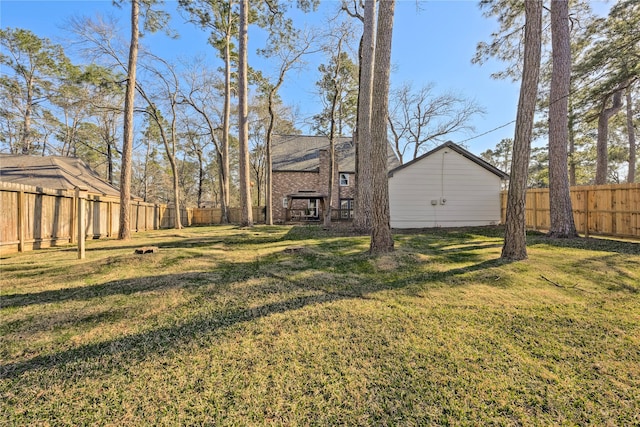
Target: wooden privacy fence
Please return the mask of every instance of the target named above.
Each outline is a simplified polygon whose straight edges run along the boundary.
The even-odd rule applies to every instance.
[[[640,183],[618,184],[595,186],[575,186],[570,188],[574,219],[578,232],[586,236],[597,235],[627,238],[640,238]],[[550,225],[549,189],[528,189],[526,197],[526,227],[535,230],[548,230]],[[504,224],[506,210],[507,192],[503,191],[501,195],[502,220]]]
[[[75,190],[58,190],[0,182],[0,251],[4,253],[30,250],[76,243],[78,222],[77,208],[79,201]],[[115,237],[119,229],[120,202],[118,198],[88,193],[84,199],[85,238]],[[157,204],[152,204],[134,200],[131,204],[130,221],[131,231],[136,232],[174,227],[176,208]],[[216,224],[220,223],[220,209],[205,209],[181,208],[181,221],[183,226]],[[264,208],[254,208],[254,222],[264,221]],[[240,209],[231,209],[231,222],[240,222]]]
[[[191,225],[207,225],[222,224],[222,210],[219,208],[193,208],[192,211]],[[253,219],[254,223],[264,223],[266,214],[264,207],[254,206],[252,210]],[[241,217],[242,213],[241,208],[229,208],[229,222],[233,224],[237,224],[241,223]]]

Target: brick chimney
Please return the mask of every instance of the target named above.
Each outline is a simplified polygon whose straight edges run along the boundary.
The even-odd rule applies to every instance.
[[[330,155],[328,149],[319,149],[319,184],[318,191],[322,193],[326,194],[328,193],[329,173],[329,169]]]

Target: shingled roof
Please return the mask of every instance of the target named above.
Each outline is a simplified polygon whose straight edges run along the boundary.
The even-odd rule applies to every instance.
[[[396,167],[389,172],[390,176],[392,176],[394,172],[398,171],[418,162],[423,159],[430,156],[436,152],[444,148],[448,148],[454,151],[504,180],[508,179],[509,175],[477,156],[451,141],[447,141],[441,145],[408,162]]]
[[[273,140],[272,153],[273,171],[304,171],[309,172],[319,170],[319,155],[320,150],[329,148],[329,139],[325,136],[293,135],[276,135]],[[355,148],[351,137],[335,137],[335,151],[339,172],[350,173],[355,173]],[[389,169],[396,167],[400,164],[390,146],[388,149],[388,165]]]
[[[77,158],[58,156],[0,155],[0,181],[59,190],[59,189],[68,190],[79,187],[88,189],[89,193],[94,194],[113,196],[119,196],[119,190],[99,177],[85,162]]]

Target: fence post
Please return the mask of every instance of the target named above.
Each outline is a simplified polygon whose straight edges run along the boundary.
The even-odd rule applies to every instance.
[[[75,194],[77,201],[77,229],[78,251],[78,259],[85,259],[85,243],[86,233],[85,228],[86,218],[85,203],[88,193],[88,189],[85,188],[75,187]]]
[[[617,213],[618,211],[617,192],[615,188],[611,189],[609,201],[609,204],[611,212],[610,216],[611,222],[611,233],[616,236],[617,232]]]
[[[589,237],[589,190],[587,189],[588,190],[584,190],[585,195],[584,196],[584,210],[585,218],[584,222],[585,226],[585,230],[584,233],[585,237]]]
[[[137,201],[136,206],[136,211],[135,209],[136,214],[135,229],[136,232],[139,232],[139,216],[140,206],[139,201]]]
[[[533,201],[532,200],[533,218],[533,230],[537,230],[537,216],[538,212],[537,205],[537,193],[533,191],[531,193]]]
[[[73,244],[77,243],[77,215],[78,209],[77,211],[78,201],[77,195],[75,192],[71,200],[70,219],[69,238],[70,236],[69,244]]]
[[[107,205],[107,237],[112,237],[112,202],[108,200]]]
[[[18,208],[17,226],[18,226],[18,252],[24,252],[25,238],[25,217],[24,219],[26,209],[24,191],[19,191],[17,196],[18,196],[17,202],[18,204],[17,208]]]

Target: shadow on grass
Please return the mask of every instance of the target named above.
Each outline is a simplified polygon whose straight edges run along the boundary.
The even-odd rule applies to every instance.
[[[80,363],[99,357],[112,356],[121,356],[127,359],[142,360],[150,354],[159,353],[165,353],[169,347],[177,347],[199,338],[204,333],[210,334],[221,328],[226,328],[235,324],[252,321],[270,315],[299,309],[310,305],[331,302],[346,298],[345,296],[333,294],[322,294],[295,298],[284,301],[267,304],[257,308],[237,310],[220,317],[204,317],[195,319],[176,326],[158,328],[151,331],[127,336],[104,342],[86,345],[44,356],[38,356],[24,362],[12,363],[0,366],[0,378],[4,379],[17,377],[27,372],[40,369],[48,369]]]
[[[435,237],[451,239],[468,240],[480,236],[484,236],[489,238],[496,237],[504,237],[504,226],[471,226],[469,227],[440,227],[430,228],[408,229],[393,229],[394,235],[399,236],[421,235],[427,237]]]
[[[420,234],[398,235],[395,239],[400,241],[402,245],[410,248],[412,252],[428,256],[439,262],[448,263],[476,263],[483,259],[485,259],[492,249],[497,249],[502,247],[502,242],[496,242],[493,237],[484,242],[469,242],[470,237],[456,237],[455,239],[443,238],[443,234],[438,235]],[[462,236],[467,236],[463,232]]]
[[[261,277],[258,263],[253,261],[242,263],[223,263],[214,269],[206,271],[150,276],[119,280],[94,285],[80,286],[38,292],[3,295],[0,301],[0,308],[16,308],[39,304],[58,303],[69,301],[85,301],[97,298],[119,295],[130,295],[176,287],[193,286],[214,281],[218,285],[223,286],[230,283]],[[309,246],[319,249],[319,253],[314,252],[303,255],[307,262],[315,268],[331,267],[338,273],[373,273],[369,256],[363,252],[341,256],[332,256],[343,249],[354,249],[354,242],[350,240],[331,241],[326,239],[325,231],[317,226],[297,226],[291,228],[287,234],[268,241],[277,242],[325,238]],[[480,268],[498,265],[505,262],[498,260],[477,263],[484,256],[469,251],[486,249],[501,246],[492,243],[462,246],[442,249],[442,246],[450,246],[456,244],[450,241],[444,243],[438,239],[428,243],[420,236],[411,235],[403,242],[410,246],[423,248],[419,252],[437,257],[437,261],[448,263],[473,262]],[[240,238],[226,239],[216,238],[192,239],[166,243],[163,247],[188,249],[195,245],[208,246],[222,242],[233,242]],[[441,278],[449,275],[472,271],[474,265],[445,272],[431,273],[420,276]],[[130,261],[126,258],[106,258],[104,267]],[[48,267],[37,274],[58,273],[65,269]],[[268,239],[257,239],[245,238],[242,244],[254,244],[259,240],[264,243]],[[294,271],[307,268],[303,263],[289,268]],[[31,270],[23,275],[30,276],[35,273]],[[95,250],[107,250],[116,248],[103,248]],[[132,256],[136,261],[141,256]],[[354,238],[361,239],[362,235]]]
[[[394,235],[400,238],[408,238],[413,236],[417,239],[425,239],[433,247],[443,247],[455,245],[456,240],[463,242],[480,236],[504,239],[504,226],[487,226],[482,227],[438,228],[410,229],[394,230]],[[602,251],[633,255],[640,255],[640,242],[590,237],[588,238],[580,237],[568,239],[549,238],[542,232],[528,230],[527,235],[527,246],[546,245],[567,248]],[[439,245],[429,241],[438,240]]]
[[[395,285],[389,287],[394,289],[407,287],[414,284],[443,282],[450,278],[474,272],[502,266],[512,262],[499,259],[490,259],[466,266],[451,269],[443,271],[422,272],[410,275],[395,281]],[[447,285],[452,286],[448,282]],[[495,286],[500,286],[496,284]]]
[[[334,281],[324,280],[326,273],[315,265],[310,266],[316,273],[302,280],[292,280],[286,271],[278,272],[268,268],[261,268],[257,262],[247,262],[224,265],[209,272],[203,272],[158,276],[129,280],[117,281],[90,286],[3,297],[3,307],[20,307],[28,305],[79,300],[83,301],[113,295],[128,295],[176,287],[214,285],[220,291],[228,284],[241,282],[251,278],[280,281],[291,288],[314,293],[313,295],[296,296],[284,295],[281,301],[273,302],[250,308],[251,298],[237,299],[243,306],[227,311],[195,314],[193,319],[174,325],[162,327],[98,343],[88,344],[46,355],[40,355],[24,361],[10,363],[0,366],[0,379],[16,378],[25,373],[38,370],[72,366],[100,358],[123,358],[130,362],[139,361],[156,353],[162,353],[222,329],[279,313],[284,313],[313,305],[351,299],[368,299],[373,293],[385,290],[399,289],[418,283],[426,283],[438,281],[448,277],[471,272],[503,264],[501,260],[488,260],[464,267],[438,272],[409,271],[404,276],[367,274],[358,278],[358,283],[345,284],[339,279],[341,275],[334,273]],[[368,259],[364,254],[339,257],[346,265],[356,264]],[[305,256],[292,255],[294,262],[298,256],[297,271],[305,270]],[[335,257],[328,257],[320,263],[335,261]],[[213,310],[221,307],[211,306]]]
[[[59,303],[67,301],[83,301],[116,295],[129,295],[143,292],[147,292],[180,286],[184,286],[202,279],[204,273],[181,273],[183,274],[143,277],[115,281],[93,285],[74,287],[30,293],[3,295],[0,301],[0,308],[12,308],[29,306],[38,304]]]
[[[232,247],[236,245],[246,246],[277,243],[289,241],[293,242],[311,239],[323,239],[329,237],[341,237],[352,234],[348,231],[334,230],[325,230],[316,225],[300,226],[264,226],[258,225],[253,228],[233,227],[227,226],[219,226],[201,227],[215,231],[216,235],[211,235],[204,232],[200,236],[179,234],[179,230],[171,230],[177,233],[167,234],[165,229],[161,232],[149,232],[139,243],[131,242],[110,246],[97,245],[86,249],[88,251],[119,251],[128,249],[133,250],[145,245],[152,245],[161,248],[204,248],[222,245]],[[225,236],[221,234],[225,229],[233,232]],[[77,251],[76,247],[71,247],[62,250],[69,251]]]
[[[621,263],[617,254],[608,254],[603,256],[601,255],[590,258],[584,259],[580,266],[581,268],[590,269],[598,269],[602,272],[610,273],[614,279],[612,280],[605,279],[605,288],[611,291],[625,291],[636,294],[640,292],[640,283],[636,280],[634,284],[627,284],[626,282],[634,283],[634,277],[628,271],[638,271],[639,264],[630,259],[625,263]],[[628,270],[619,266],[623,265],[629,263]]]
[[[640,255],[640,242],[634,242],[594,238],[586,238],[582,237],[566,239],[551,238],[541,233],[528,233],[527,242],[528,246],[545,245],[564,248],[610,252],[632,255]]]
[[[243,323],[280,313],[285,313],[310,306],[345,300],[365,299],[380,291],[408,288],[415,284],[425,284],[443,282],[450,278],[507,264],[500,259],[486,259],[488,255],[472,252],[499,247],[495,242],[465,244],[466,239],[482,234],[482,228],[465,231],[399,234],[398,238],[417,252],[432,256],[439,261],[454,263],[464,262],[469,264],[440,271],[428,271],[415,264],[400,265],[396,272],[378,273],[364,252],[336,256],[340,250],[355,242],[351,239],[341,242],[324,241],[309,243],[317,252],[288,255],[277,254],[264,265],[259,261],[220,264],[211,270],[124,280],[76,288],[2,296],[1,307],[22,307],[31,305],[79,300],[83,301],[115,295],[128,295],[180,287],[216,286],[208,293],[224,289],[227,285],[253,279],[275,280],[305,291],[314,291],[312,295],[293,296],[284,294],[280,300],[252,307],[251,296],[236,299],[239,306],[229,310],[211,303],[211,311],[195,314],[193,318],[170,326],[164,326],[98,343],[86,344],[29,359],[0,366],[0,378],[13,379],[31,371],[68,368],[98,359],[118,363],[118,359],[135,362],[200,339],[206,335]],[[318,239],[332,235],[317,227],[294,227],[281,234],[275,234],[261,238],[253,238],[250,233],[244,236],[194,238],[166,242],[176,248],[190,248],[189,244],[206,246],[220,243],[249,245],[267,242],[290,242]],[[612,252],[637,254],[637,246],[633,243],[602,241],[591,239],[572,239],[558,242],[579,249],[598,249]],[[317,271],[302,281],[291,280],[289,274],[306,270]],[[536,234],[530,237],[530,245],[559,243]],[[357,275],[357,283],[343,283],[339,280],[346,271]],[[281,265],[271,269],[271,262],[288,262],[289,271]],[[489,238],[497,237],[495,228],[487,232]],[[363,235],[353,237],[361,241]]]

